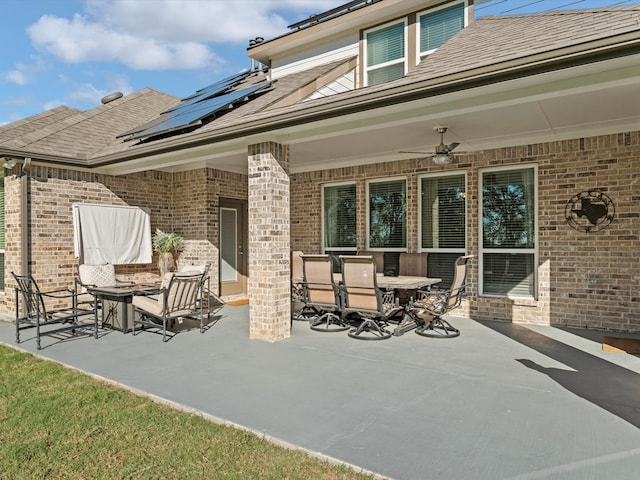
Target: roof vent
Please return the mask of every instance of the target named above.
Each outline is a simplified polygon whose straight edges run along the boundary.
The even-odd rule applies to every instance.
[[[264,38],[262,37],[257,37],[255,38],[250,40],[249,43],[249,48],[252,48],[264,42]],[[251,59],[251,72],[253,72],[257,70],[262,70],[260,62],[257,62],[257,66],[255,61],[252,57]]]
[[[124,93],[120,92],[115,92],[113,93],[108,95],[102,98],[101,101],[102,104],[106,104],[118,99],[122,97]]]

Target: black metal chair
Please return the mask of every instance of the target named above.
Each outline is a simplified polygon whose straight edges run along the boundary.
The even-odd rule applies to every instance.
[[[348,332],[349,337],[364,340],[381,340],[390,338],[393,334],[385,328],[389,319],[403,309],[399,304],[393,291],[384,291],[377,287],[376,272],[376,262],[373,256],[356,255],[356,256],[340,256],[342,267],[344,300],[343,311],[345,315],[356,314],[360,319],[359,324]]]
[[[46,335],[51,336],[64,331],[71,331],[74,335],[77,330],[92,326],[94,330],[94,337],[98,338],[98,320],[95,308],[81,308],[78,304],[78,295],[74,290],[66,289],[61,289],[44,292],[40,290],[36,281],[32,275],[18,275],[12,271],[12,275],[16,281],[15,294],[16,316],[15,320],[16,330],[16,342],[20,344],[20,332],[25,329],[36,328],[36,349],[41,350],[41,337]],[[89,316],[93,320],[93,324],[87,323]],[[53,325],[57,327],[43,329]],[[96,303],[94,298],[93,305]]]
[[[225,303],[220,297],[212,292],[210,286],[210,272],[211,264],[193,265],[184,265],[180,270],[180,274],[202,274],[201,285],[200,287],[202,296],[198,300],[202,302],[203,314],[207,314],[207,318],[211,318],[212,308],[211,297],[213,297],[216,303],[221,308]]]
[[[316,316],[315,312],[306,306],[305,301],[305,293],[303,284],[304,280],[303,259],[302,260],[303,252],[301,251],[292,251],[290,257],[290,271],[292,314],[292,320],[303,321],[309,321],[310,316]]]
[[[408,312],[419,326],[416,329],[416,333],[422,336],[434,338],[452,338],[460,335],[460,331],[454,327],[446,320],[442,316],[459,307],[463,297],[466,293],[466,284],[469,262],[473,255],[459,257],[456,261],[454,279],[449,289],[443,290],[420,291],[416,299],[409,305]],[[431,317],[428,321],[423,320],[424,315]]]
[[[198,320],[200,332],[204,333],[202,292],[204,273],[175,273],[171,272],[165,275],[160,290],[156,292],[146,292],[134,295],[132,301],[134,312],[134,318],[132,324],[132,335],[136,335],[136,325],[141,326],[142,331],[146,327],[157,329],[161,328],[163,342],[168,341],[167,332],[168,328],[175,328],[176,322],[182,323],[184,319]]]
[[[304,311],[314,313],[309,318],[310,328],[315,331],[328,332],[336,332],[348,330],[351,326],[344,321],[341,311],[341,303],[340,290],[334,281],[332,263],[330,255],[302,255],[303,265],[303,293]]]

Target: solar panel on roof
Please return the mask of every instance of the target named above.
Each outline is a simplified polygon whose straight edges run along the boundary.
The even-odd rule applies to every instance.
[[[198,90],[192,95],[183,99],[183,101],[186,101],[196,97],[201,97],[208,94],[215,95],[239,83],[243,80],[251,73],[247,71],[239,73],[218,81],[208,86]]]
[[[132,139],[142,138],[169,132],[173,130],[195,125],[201,120],[219,111],[228,107],[235,102],[256,92],[270,85],[267,81],[254,86],[220,95],[201,101],[192,104],[182,109],[177,109],[160,115],[159,122],[150,122],[144,129],[132,132]]]

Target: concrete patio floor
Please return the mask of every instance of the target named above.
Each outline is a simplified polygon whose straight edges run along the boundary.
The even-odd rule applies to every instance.
[[[637,479],[640,471],[640,357],[601,350],[602,332],[451,319],[463,333],[456,339],[426,339],[411,332],[382,342],[364,342],[348,338],[345,333],[328,334],[310,331],[306,323],[294,322],[290,339],[274,343],[248,340],[248,306],[225,306],[205,334],[193,330],[180,333],[164,345],[159,336],[147,331],[135,336],[115,331],[101,331],[100,337],[43,338],[43,349],[37,353],[31,332],[24,333],[21,349],[61,363],[222,422],[246,428],[281,443],[394,479],[564,479]],[[13,324],[0,321],[0,342],[16,347]]]

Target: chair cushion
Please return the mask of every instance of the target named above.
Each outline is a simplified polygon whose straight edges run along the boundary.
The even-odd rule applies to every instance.
[[[78,271],[81,283],[85,285],[91,285],[101,287],[115,286],[117,284],[114,265],[113,264],[89,265],[82,264],[78,266]],[[86,293],[86,289],[82,288],[82,293]]]
[[[149,296],[141,295],[134,295],[132,301],[133,306],[150,313],[151,314],[158,317],[162,317],[163,311],[163,296],[161,295],[155,298]]]

